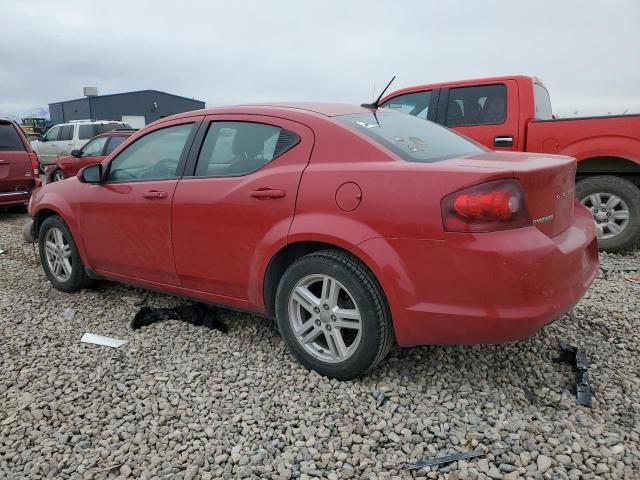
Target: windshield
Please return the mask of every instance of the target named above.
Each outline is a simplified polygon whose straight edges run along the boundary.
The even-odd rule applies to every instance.
[[[407,114],[378,110],[375,112],[354,114],[335,117],[341,122],[366,135],[404,160],[415,162],[429,163],[455,157],[483,153],[487,150],[473,142],[454,132],[429,121]]]

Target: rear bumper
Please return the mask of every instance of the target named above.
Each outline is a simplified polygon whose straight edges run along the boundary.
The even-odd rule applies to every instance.
[[[28,203],[31,193],[30,191],[12,191],[10,192],[0,192],[0,207],[8,207],[12,206],[21,205]]]
[[[389,239],[370,240],[359,246],[371,259],[381,252],[379,242],[386,242],[397,257],[394,262],[388,261],[379,277],[389,301],[397,340],[401,346],[428,344],[476,344],[499,343],[523,339],[566,313],[579,301],[595,278],[598,270],[598,249],[592,218],[584,208],[576,207],[574,222],[569,228],[551,239],[534,227],[482,234],[447,234],[444,241]]]

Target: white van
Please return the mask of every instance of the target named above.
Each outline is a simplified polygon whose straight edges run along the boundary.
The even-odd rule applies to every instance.
[[[118,121],[101,121],[80,120],[57,125],[48,130],[41,140],[35,140],[31,142],[32,147],[37,154],[41,164],[50,164],[63,157],[69,156],[73,150],[82,148],[90,139],[99,134],[119,128],[131,128],[127,123]]]

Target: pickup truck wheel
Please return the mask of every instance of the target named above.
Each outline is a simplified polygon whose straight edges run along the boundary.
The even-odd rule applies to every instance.
[[[576,186],[576,194],[581,203],[591,210],[595,222],[599,245],[602,250],[613,252],[623,250],[633,246],[640,237],[640,189],[628,180],[615,176],[594,176],[578,182]]]
[[[357,259],[343,252],[328,250],[306,255],[295,262],[287,269],[280,281],[276,295],[276,315],[279,329],[291,353],[306,367],[328,377],[344,380],[357,376],[376,366],[387,354],[393,342],[393,332],[389,311],[382,290],[373,276]]]
[[[56,289],[66,292],[73,292],[92,285],[92,280],[86,275],[83,263],[80,257],[75,243],[69,229],[63,220],[58,216],[50,216],[44,220],[39,230],[38,237],[40,260],[44,271],[49,281]]]

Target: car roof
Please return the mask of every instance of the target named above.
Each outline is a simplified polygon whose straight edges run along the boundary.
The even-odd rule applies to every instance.
[[[279,103],[263,103],[239,105],[216,107],[188,112],[176,115],[172,118],[226,113],[227,114],[258,114],[271,115],[293,113],[318,115],[329,117],[359,113],[371,111],[361,106],[353,104],[313,102],[281,102]]]

